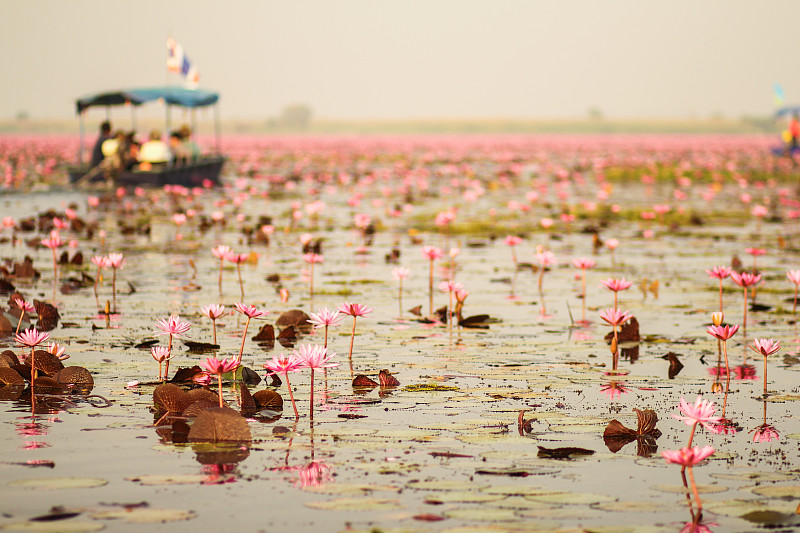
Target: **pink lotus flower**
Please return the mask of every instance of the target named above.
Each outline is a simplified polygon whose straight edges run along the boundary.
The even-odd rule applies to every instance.
[[[323,256],[319,254],[313,253],[307,253],[303,255],[303,260],[307,263],[311,264],[322,263],[323,261]]]
[[[727,278],[732,273],[732,268],[727,266],[716,266],[711,269],[707,269],[705,270],[709,277],[719,279],[721,280]]]
[[[515,235],[509,235],[505,237],[504,241],[506,245],[513,247],[518,245],[522,242],[522,238],[519,237]]]
[[[760,274],[754,274],[747,272],[738,273],[733,270],[730,275],[731,279],[738,285],[745,288],[755,285],[761,281],[762,277]]]
[[[258,318],[266,316],[269,312],[267,311],[259,311],[254,305],[250,305],[239,302],[235,303],[235,309],[246,316],[247,320],[243,332],[240,350],[236,361],[240,364],[243,353],[249,323],[252,318]]]
[[[600,317],[609,324],[615,327],[619,327],[620,326],[632,318],[633,316],[630,312],[617,309],[610,308],[604,310],[600,312]]]
[[[596,266],[596,262],[594,260],[584,257],[580,257],[582,258],[577,258],[572,260],[573,265],[577,268],[583,270],[591,269]]]
[[[53,250],[57,248],[63,246],[64,242],[61,238],[58,232],[54,230],[50,235],[50,237],[41,240],[42,245]]]
[[[315,344],[304,344],[294,351],[294,355],[300,362],[303,368],[319,369],[324,368],[331,368],[338,367],[340,364],[331,362],[331,359],[337,354],[333,353],[328,353],[327,349],[323,346]]]
[[[681,412],[684,416],[672,414],[673,418],[684,421],[688,426],[701,425],[710,431],[717,433],[716,428],[713,424],[721,421],[722,417],[718,416],[714,416],[716,409],[713,402],[704,399],[699,394],[694,404],[688,404],[684,398],[681,398],[679,406]]]
[[[200,363],[200,366],[210,373],[218,375],[218,384],[219,406],[223,408],[224,404],[222,394],[222,375],[226,373],[235,371],[240,365],[240,361],[234,358],[220,360],[215,357],[206,358],[206,361]]]
[[[64,360],[69,359],[70,355],[66,355],[66,347],[62,347],[57,343],[54,342],[49,344],[46,351],[55,356],[60,360]]]
[[[620,279],[609,278],[605,280],[601,281],[601,284],[610,290],[616,292],[628,289],[632,285],[632,281],[627,281],[624,277]]]
[[[257,318],[265,316],[269,314],[269,311],[262,311],[257,309],[256,306],[237,302],[234,306],[237,311],[243,314],[249,318]]]
[[[662,456],[670,463],[677,464],[686,467],[691,467],[699,463],[713,454],[715,450],[712,446],[708,445],[701,448],[697,447],[691,448],[683,448],[679,450],[667,450],[662,452]]]
[[[232,253],[232,249],[225,245],[219,245],[212,248],[212,254],[223,262],[226,259],[228,255]]]
[[[550,265],[555,264],[556,260],[555,256],[552,251],[546,250],[540,250],[535,254],[537,261],[543,268],[543,269]]]
[[[766,357],[775,353],[780,349],[780,342],[773,339],[760,338],[756,338],[754,341],[754,346],[749,346],[752,350]]]
[[[707,332],[711,335],[720,340],[725,341],[731,338],[739,329],[739,325],[732,325],[718,326],[712,325],[707,328]]]
[[[162,363],[169,360],[173,357],[170,353],[170,348],[162,346],[155,346],[151,348],[151,355],[159,364],[159,381],[163,380],[162,379]]]
[[[31,348],[30,364],[31,370],[31,387],[33,390],[36,375],[37,373],[35,362],[35,347],[48,339],[50,335],[46,332],[41,332],[32,327],[20,333],[15,334],[15,341],[21,345],[26,346]]]
[[[294,351],[295,357],[300,360],[303,367],[309,368],[311,372],[310,401],[310,418],[313,422],[314,408],[314,370],[319,369],[335,368],[340,364],[331,362],[331,359],[337,354],[328,352],[326,347],[320,345],[304,344]]]
[[[156,321],[156,327],[161,330],[161,333],[157,333],[157,335],[169,334],[168,353],[171,353],[171,351],[173,340],[173,336],[180,336],[191,328],[191,324],[180,320],[179,316],[175,315],[171,315],[168,319],[160,319]],[[166,364],[165,372],[163,378],[166,379],[169,373],[169,364],[172,357],[165,358]]]
[[[337,306],[337,310],[345,315],[354,316],[352,317],[364,316],[372,312],[373,309],[364,304],[357,304],[345,302]]]
[[[156,335],[162,335],[167,334],[171,336],[177,336],[181,335],[190,329],[191,325],[189,322],[182,321],[177,315],[171,315],[169,318],[156,320],[156,327],[162,332]]]
[[[340,314],[339,310],[331,310],[327,308],[320,308],[317,313],[310,313],[308,322],[314,325],[315,328],[335,326],[339,325],[344,318],[344,316]]]
[[[200,309],[201,313],[212,321],[213,338],[213,342],[216,346],[217,343],[216,336],[216,320],[222,316],[225,309],[225,305],[215,304],[210,304]]]
[[[321,461],[313,461],[298,470],[299,481],[299,485],[303,487],[315,486],[319,486],[334,479],[333,478],[330,472],[332,467]]]
[[[780,436],[778,431],[771,425],[767,424],[763,424],[752,431],[754,432],[752,442],[770,442],[774,440],[779,440]]]
[[[610,238],[605,241],[605,245],[609,250],[613,251],[619,246],[620,242],[619,240],[614,238]]]
[[[200,366],[210,373],[219,375],[236,370],[241,364],[234,358],[226,359],[219,359],[215,357],[210,357],[200,363]]]
[[[203,315],[212,320],[215,320],[219,318],[224,315],[225,306],[218,304],[210,304],[199,309]]]
[[[19,344],[28,347],[33,348],[39,345],[43,342],[49,339],[49,333],[45,332],[41,332],[32,327],[25,330],[21,333],[15,334],[15,341]]]
[[[305,367],[303,363],[295,354],[290,354],[289,357],[283,356],[273,356],[273,359],[262,366],[274,373],[282,373],[286,381],[296,418],[299,419],[299,414],[296,405],[291,385],[289,381],[288,373],[297,371]]]
[[[394,279],[399,281],[407,279],[411,276],[411,272],[408,268],[402,267],[397,267],[391,270],[391,274]]]
[[[438,247],[426,245],[422,249],[422,254],[431,261],[438,260],[436,259],[441,259],[444,255],[443,251]]]
[[[613,401],[625,394],[629,392],[629,389],[625,386],[625,382],[610,381],[610,382],[603,384],[600,389],[602,393],[607,395],[611,401]]]
[[[112,268],[120,268],[124,261],[124,257],[122,253],[110,253],[107,257],[109,264]]]
[[[745,249],[745,252],[754,256],[758,256],[766,254],[766,249],[749,247]]]

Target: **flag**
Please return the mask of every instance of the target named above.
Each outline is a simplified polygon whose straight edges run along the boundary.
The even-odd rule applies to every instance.
[[[168,54],[167,61],[167,67],[169,71],[181,74],[185,78],[186,84],[193,87],[197,85],[199,81],[199,74],[184,52],[183,47],[172,38],[167,38],[167,45]]]
[[[774,87],[774,91],[773,98],[775,106],[780,107],[784,102],[785,98],[784,91],[781,85],[775,82]]]

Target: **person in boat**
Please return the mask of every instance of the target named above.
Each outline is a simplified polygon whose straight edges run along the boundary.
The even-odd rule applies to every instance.
[[[127,157],[127,149],[126,135],[124,131],[118,129],[113,136],[104,141],[101,147],[103,158],[100,163],[102,167],[107,180],[114,180],[119,174]]]
[[[201,158],[201,150],[199,146],[192,138],[192,131],[189,125],[184,124],[178,131],[180,133],[182,141],[189,156],[189,159],[194,160]]]
[[[794,154],[794,153],[798,148],[798,138],[800,138],[800,120],[797,113],[793,114],[789,124],[789,135],[790,137],[788,149],[790,155]]]
[[[161,134],[159,130],[152,130],[148,141],[143,143],[139,151],[139,166],[140,170],[150,170],[156,167],[166,166],[169,162],[171,158],[169,147],[161,138]]]
[[[135,131],[131,131],[126,134],[127,154],[126,159],[123,166],[128,170],[132,169],[135,165],[139,163],[139,154],[141,143],[137,141]]]
[[[169,145],[172,155],[172,161],[174,165],[184,165],[192,158],[189,150],[184,143],[182,135],[179,131],[174,131],[170,134]]]
[[[111,125],[109,121],[104,121],[100,126],[100,130],[98,138],[93,148],[91,161],[90,162],[90,168],[98,167],[103,160],[105,156],[103,155],[102,146],[106,141],[112,138],[111,129]]]

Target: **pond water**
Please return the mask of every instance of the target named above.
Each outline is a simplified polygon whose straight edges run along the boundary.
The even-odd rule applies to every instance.
[[[41,278],[8,278],[26,298],[52,302],[62,316],[49,336],[67,349],[68,363],[88,368],[95,381],[93,397],[40,398],[33,414],[29,394],[2,389],[1,529],[35,531],[129,531],[162,523],[171,530],[454,532],[503,531],[680,531],[698,515],[677,465],[667,464],[660,452],[686,447],[691,428],[676,418],[679,399],[709,398],[731,423],[721,435],[698,428],[692,444],[716,448],[712,457],[692,469],[704,510],[696,531],[794,530],[800,523],[799,327],[792,309],[793,286],[784,272],[800,267],[792,176],[760,160],[743,165],[741,145],[758,155],[759,144],[748,140],[707,142],[695,153],[664,139],[644,145],[598,141],[593,151],[576,157],[573,143],[561,139],[537,151],[498,138],[489,145],[462,140],[433,144],[405,139],[372,143],[362,159],[358,141],[247,140],[229,147],[233,157],[224,189],[127,192],[123,197],[46,185],[35,191],[7,190],[0,199],[3,215],[18,222],[54,209],[61,217],[70,204],[95,231],[61,230],[85,258],[82,266],[60,266],[56,283],[50,249],[25,243],[42,232],[3,229],[0,257],[14,263],[29,255]],[[211,321],[200,314],[201,306],[221,302],[229,312],[240,300],[271,313],[250,323],[241,363],[265,377],[264,362],[292,350],[289,343],[272,347],[251,340],[261,327],[292,308],[310,312],[347,301],[369,305],[374,311],[358,319],[350,367],[351,318],[329,331],[329,346],[340,366],[316,374],[312,422],[308,370],[289,375],[301,417],[295,419],[285,382],[275,389],[284,399],[283,413],[264,411],[247,418],[253,441],[233,446],[172,442],[172,431],[154,426],[153,395],[159,368],[141,342],[156,338],[155,321],[175,314],[192,323],[185,340],[211,343]],[[716,340],[705,331],[718,307],[718,283],[704,271],[738,257],[749,269],[754,259],[745,248],[764,248],[756,263],[763,278],[744,325],[743,292],[729,279],[723,280],[725,321],[742,327],[727,343],[732,377],[728,394]],[[469,291],[462,315],[489,315],[477,329],[422,320],[429,312],[429,261],[421,252],[423,245],[440,246],[446,256],[434,262],[434,309],[449,305],[448,293],[437,290],[438,282],[452,277]],[[619,306],[638,320],[640,341],[623,343],[616,373],[601,311],[614,305],[614,295],[600,281],[624,276],[634,284],[618,294]],[[653,409],[661,436],[614,447],[602,438],[612,419],[636,429],[636,410]],[[91,283],[66,285],[68,279],[97,273],[90,256],[121,252],[126,260],[116,275],[116,313],[102,313],[112,294],[110,270],[94,292]],[[220,358],[238,355],[245,321],[236,311],[216,321]],[[210,250],[221,243],[250,256],[241,269],[241,289],[232,263],[224,266],[222,294],[218,289],[219,261]],[[315,265],[313,299],[300,243],[303,232],[322,240],[323,263]],[[759,336],[781,341],[781,351],[768,357],[768,396],[763,396],[763,358],[747,347]],[[364,374],[376,380],[384,368],[400,381],[399,387],[353,390],[353,375]],[[192,352],[176,339],[171,369],[194,366],[211,354]],[[581,274],[570,261],[589,256],[598,266],[586,271],[586,321],[582,321]],[[541,277],[535,268],[537,245],[554,253],[556,260]],[[355,214],[368,214],[376,232],[366,237],[354,225]],[[402,308],[392,270],[401,265],[412,272],[403,283]],[[778,435],[768,442],[753,442],[756,429],[769,423]],[[222,386],[226,402],[237,410],[238,389],[229,381]],[[296,344],[322,343],[322,329],[300,334]],[[539,449],[579,448],[564,458],[547,457]],[[11,334],[0,339],[0,350],[22,351]],[[524,237],[514,249],[516,268],[505,235]],[[273,227],[269,244],[256,237],[264,224]],[[452,221],[437,226],[436,215],[451,210]],[[768,217],[752,215],[753,205],[769,206]],[[613,253],[595,238],[620,240]],[[170,217],[177,212],[191,215],[180,227]],[[209,223],[215,210],[224,214],[225,225]],[[668,205],[668,213],[650,216],[654,205]]]

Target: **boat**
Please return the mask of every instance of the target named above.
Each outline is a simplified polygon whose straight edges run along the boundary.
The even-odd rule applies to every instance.
[[[84,161],[85,146],[84,141],[84,115],[87,110],[93,107],[130,106],[134,117],[133,121],[135,126],[135,111],[138,106],[153,101],[163,102],[166,107],[167,131],[170,125],[170,105],[186,108],[196,108],[214,105],[219,101],[219,94],[212,91],[179,87],[152,87],[103,92],[89,95],[77,99],[76,107],[80,120],[80,146],[77,164],[68,166],[67,170],[70,183],[75,184],[105,182],[106,178],[101,168],[90,168],[89,163]],[[220,177],[226,158],[219,152],[219,120],[216,106],[214,106],[215,138],[214,153],[184,162],[146,170],[135,168],[121,171],[114,181],[115,186],[140,186],[161,187],[165,185],[179,185],[187,187],[213,186],[221,184]]]

